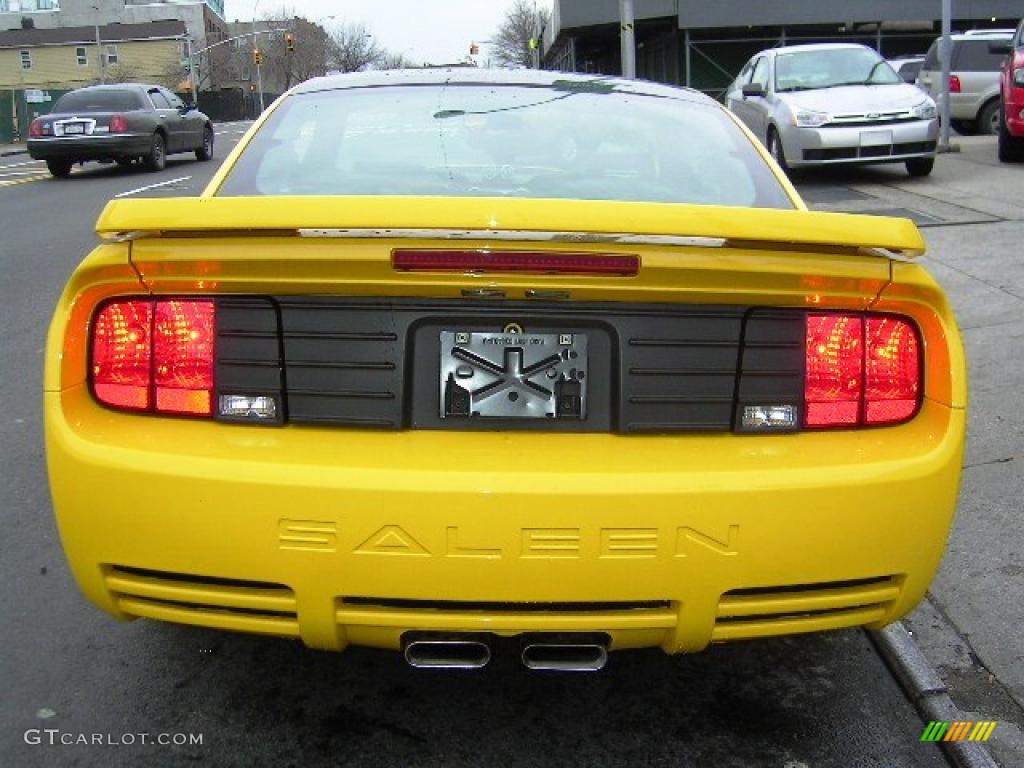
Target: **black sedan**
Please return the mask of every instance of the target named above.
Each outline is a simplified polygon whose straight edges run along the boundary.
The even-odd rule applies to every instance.
[[[35,119],[30,126],[28,152],[32,158],[45,160],[51,175],[65,178],[75,162],[96,161],[115,162],[126,167],[139,160],[150,170],[159,171],[165,167],[167,154],[194,152],[198,160],[210,160],[213,154],[214,131],[209,117],[162,86],[144,84],[121,83],[87,87],[67,93],[57,101],[51,113]]]

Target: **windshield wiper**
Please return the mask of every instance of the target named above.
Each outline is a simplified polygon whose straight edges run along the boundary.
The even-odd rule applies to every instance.
[[[776,92],[780,93],[785,92],[791,92],[802,91],[815,90],[820,88],[823,86],[799,85],[795,85],[789,87],[776,89]]]

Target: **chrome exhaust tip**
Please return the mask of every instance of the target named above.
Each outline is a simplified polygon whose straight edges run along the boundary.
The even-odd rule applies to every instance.
[[[554,635],[550,637],[534,636],[523,641],[521,656],[522,663],[530,670],[545,670],[583,672],[599,671],[604,668],[608,659],[608,640],[587,635],[579,637]]]
[[[403,650],[404,658],[409,665],[415,668],[450,669],[478,669],[487,665],[492,657],[489,644],[482,639],[453,636],[442,636],[417,636],[406,641]]]

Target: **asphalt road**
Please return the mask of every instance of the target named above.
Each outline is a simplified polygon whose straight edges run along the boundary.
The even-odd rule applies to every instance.
[[[606,671],[596,675],[529,674],[504,653],[485,671],[463,674],[410,670],[396,654],[357,649],[338,655],[310,651],[298,643],[140,621],[121,625],[89,606],[78,593],[67,570],[51,514],[42,447],[40,402],[42,353],[51,310],[70,271],[96,240],[91,228],[103,204],[113,196],[154,184],[174,182],[138,193],[152,197],[198,193],[217,165],[172,157],[160,174],[92,164],[63,182],[45,178],[25,156],[0,158],[0,405],[0,524],[0,764],[14,766],[231,765],[516,766],[772,766],[776,768],[945,765],[937,747],[919,742],[923,725],[863,633],[855,631],[719,647],[693,657],[668,657],[656,651],[614,654]],[[202,744],[168,745],[141,744],[143,734],[201,735]],[[221,126],[215,154],[222,159],[242,128]],[[60,745],[60,740],[92,741],[96,733],[104,743]]]

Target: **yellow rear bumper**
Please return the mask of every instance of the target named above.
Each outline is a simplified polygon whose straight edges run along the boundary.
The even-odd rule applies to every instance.
[[[713,641],[886,623],[907,612],[921,598],[939,563],[955,508],[964,431],[964,412],[928,400],[915,420],[896,428],[767,436],[709,435],[624,437],[606,434],[465,433],[420,431],[382,433],[305,427],[264,428],[114,413],[98,407],[81,385],[45,395],[47,454],[58,525],[74,575],[90,600],[120,618],[143,617],[300,638],[311,647],[341,650],[348,644],[398,648],[405,630],[478,631],[509,635],[530,631],[608,632],[614,648],[659,646],[669,652],[697,651]]]

